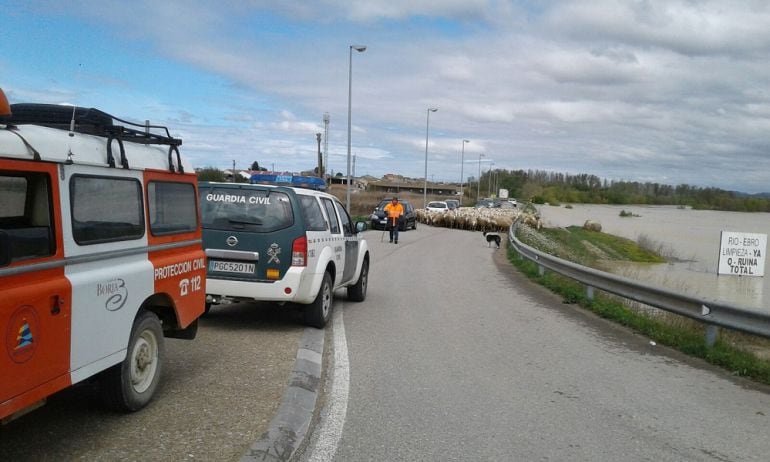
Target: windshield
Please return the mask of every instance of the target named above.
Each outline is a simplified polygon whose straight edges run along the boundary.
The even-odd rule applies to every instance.
[[[200,192],[200,200],[202,224],[204,228],[236,231],[269,232],[288,227],[292,225],[294,220],[290,199],[286,193],[260,189],[202,188]]]

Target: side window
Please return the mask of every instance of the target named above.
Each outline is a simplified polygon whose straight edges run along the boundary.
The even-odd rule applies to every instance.
[[[152,181],[148,185],[148,202],[150,229],[153,235],[165,235],[179,233],[191,232],[197,230],[197,211],[195,190],[193,184],[185,183]]]
[[[307,230],[312,231],[326,231],[328,228],[319,204],[315,196],[299,194],[298,195]]]
[[[342,228],[345,234],[355,234],[352,225],[349,215],[344,207],[341,203],[337,202],[336,205],[340,216],[342,221]]]
[[[49,176],[44,173],[32,173],[0,171],[0,266],[5,266],[16,261],[49,256],[55,253],[55,244],[51,203],[51,189]]]
[[[107,177],[74,176],[70,183],[73,236],[78,244],[83,245],[141,238],[144,234],[144,221],[142,203],[142,190],[140,182],[135,179]]]
[[[330,225],[332,234],[340,234],[340,227],[339,223],[332,200],[326,198],[322,198],[323,204],[329,218]]]

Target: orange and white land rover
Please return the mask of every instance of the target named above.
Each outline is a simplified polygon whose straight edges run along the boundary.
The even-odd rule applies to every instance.
[[[53,105],[9,104],[0,89],[0,341],[0,421],[5,422],[43,404],[49,395],[89,378],[96,378],[106,403],[119,410],[137,410],[148,403],[157,387],[163,358],[163,337],[195,338],[198,319],[205,307],[205,257],[202,249],[195,171],[177,150],[182,140],[172,138],[166,128],[132,124],[96,110]]]

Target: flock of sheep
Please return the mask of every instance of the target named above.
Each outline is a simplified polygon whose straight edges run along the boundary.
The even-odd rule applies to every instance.
[[[416,209],[417,221],[424,224],[435,226],[474,231],[493,232],[507,232],[514,220],[521,215],[525,223],[534,228],[539,229],[540,225],[539,217],[521,212],[517,209],[495,208],[482,208],[462,207],[457,209],[441,212],[434,212],[421,209]]]

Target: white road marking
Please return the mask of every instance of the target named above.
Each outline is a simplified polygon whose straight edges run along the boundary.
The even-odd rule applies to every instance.
[[[344,427],[349,391],[349,363],[342,309],[335,309],[333,313],[333,337],[334,359],[331,389],[328,394],[327,407],[322,416],[317,433],[317,439],[308,459],[311,462],[329,461],[334,458]]]

